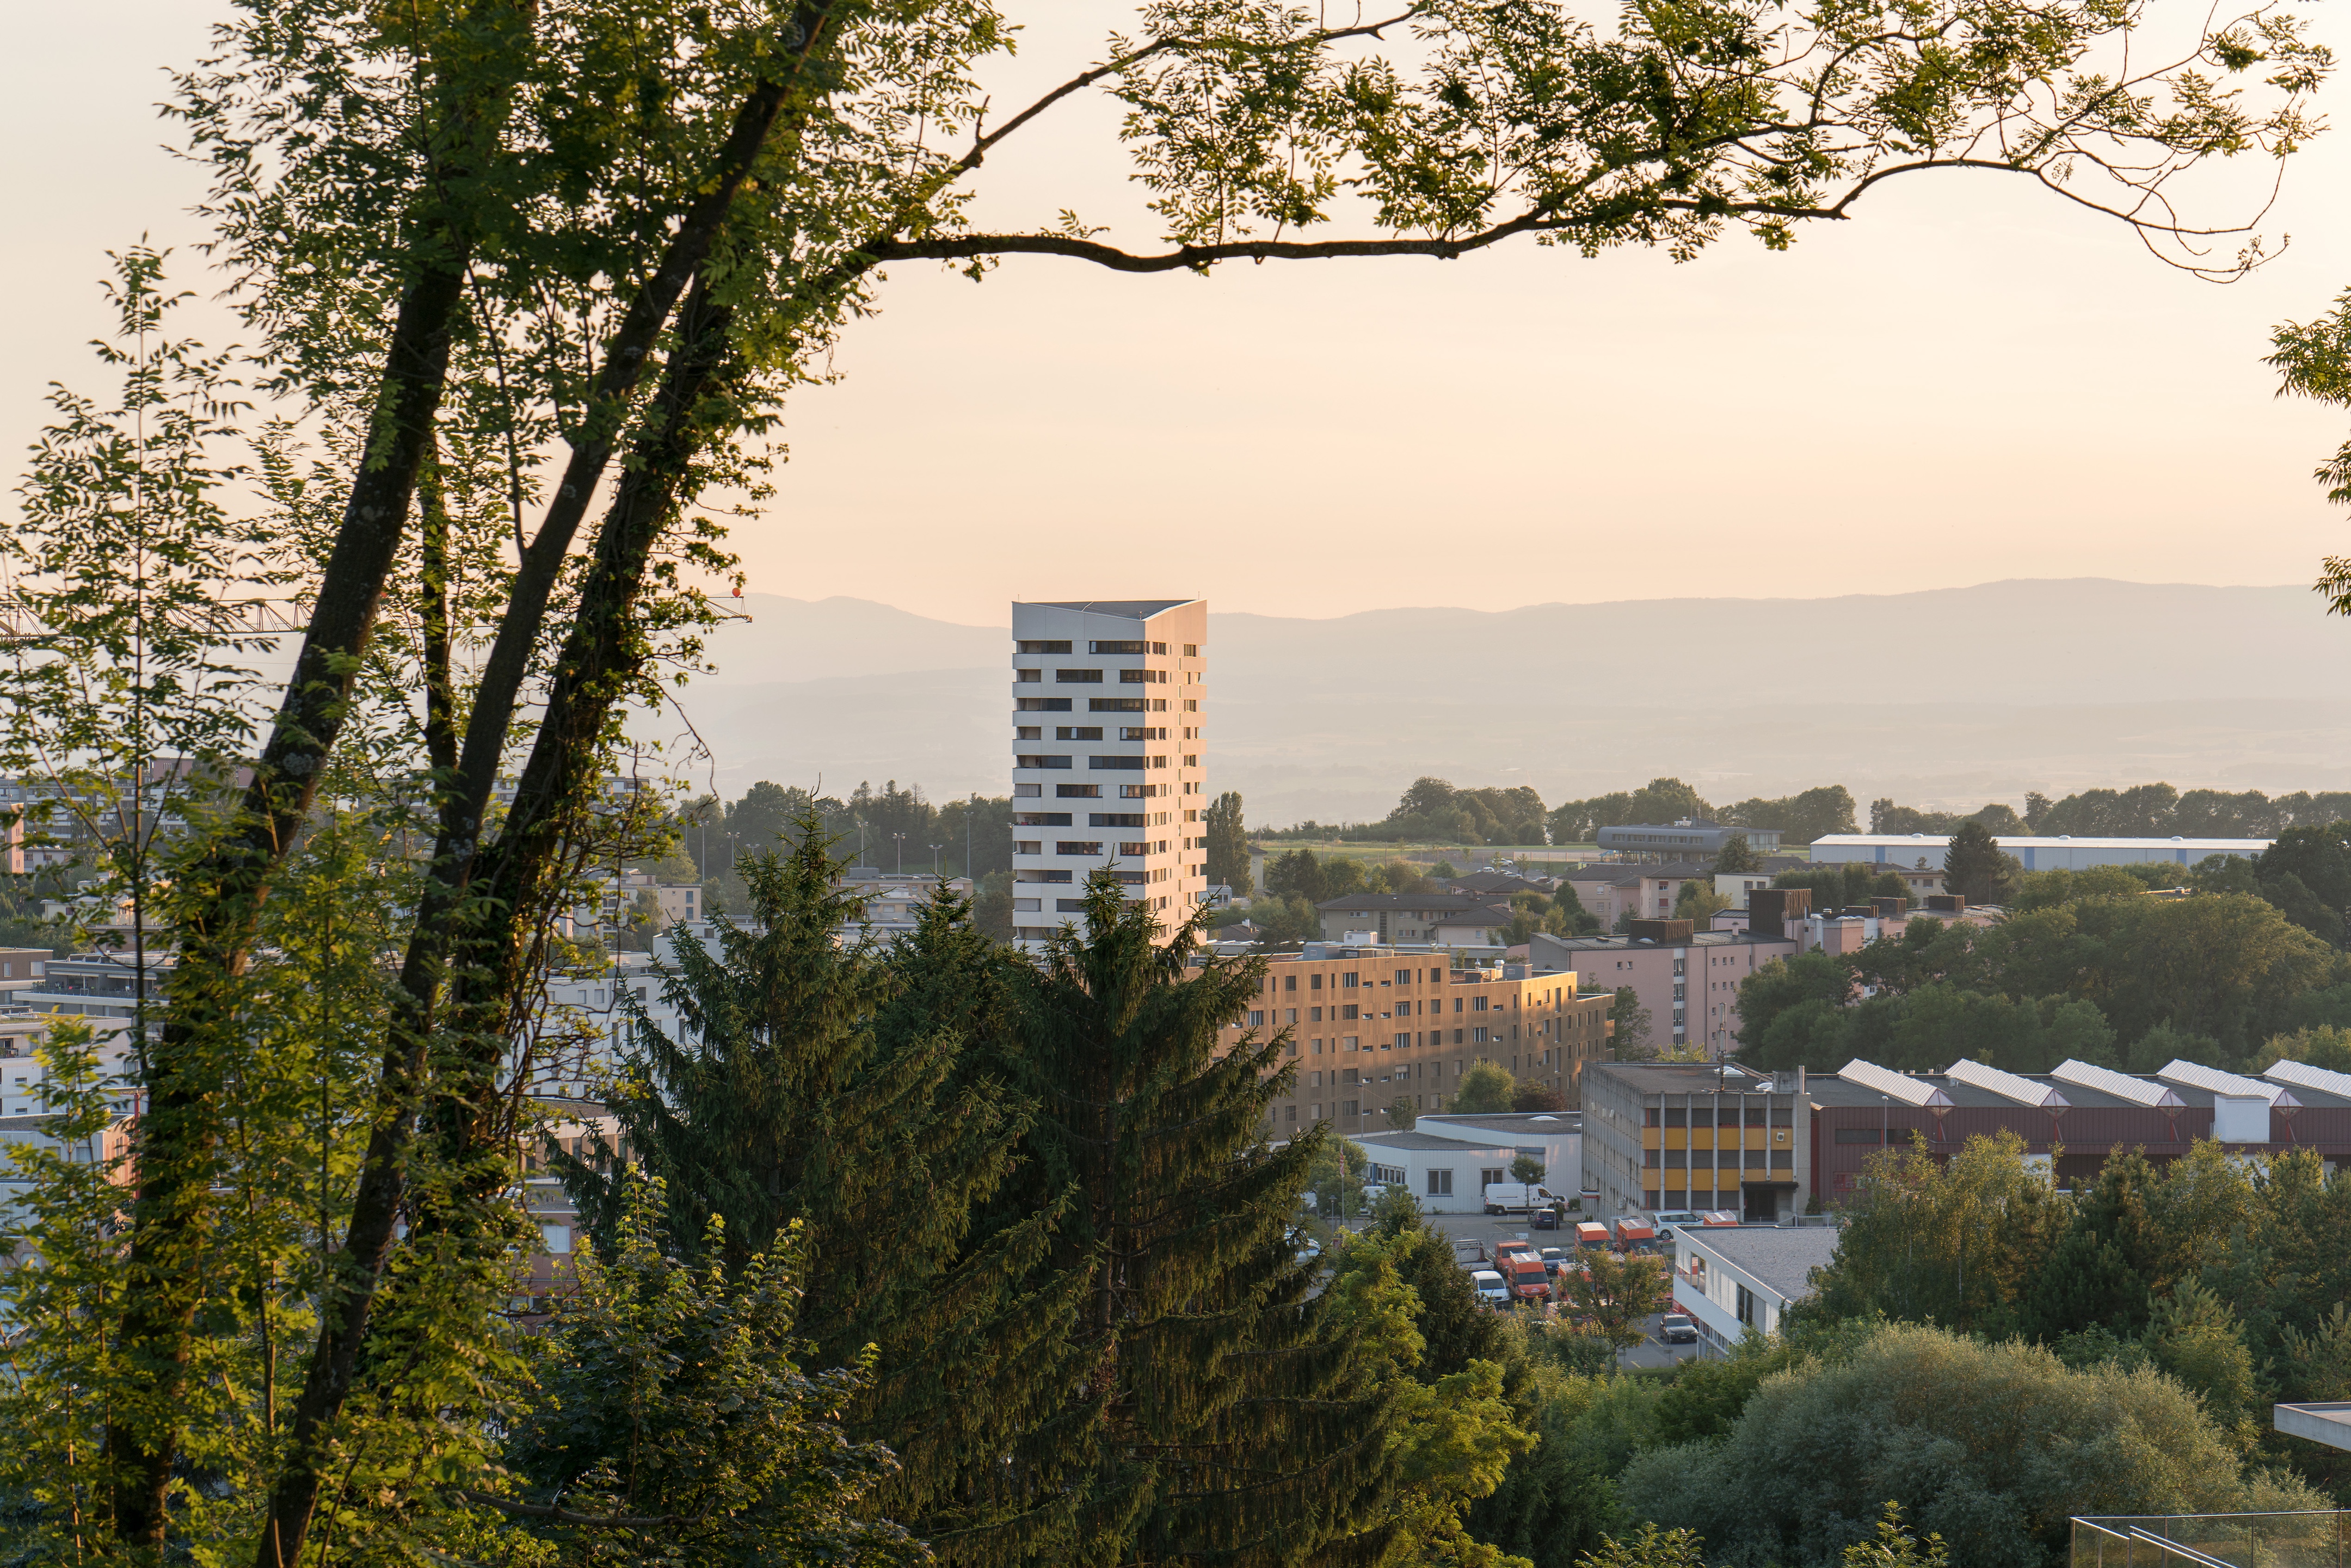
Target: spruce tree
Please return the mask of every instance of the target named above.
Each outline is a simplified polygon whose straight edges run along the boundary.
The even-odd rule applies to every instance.
[[[716,952],[683,941],[662,980],[686,1038],[671,1041],[637,1012],[624,1073],[611,1103],[629,1160],[667,1187],[667,1245],[680,1258],[700,1255],[713,1217],[724,1222],[718,1261],[738,1272],[799,1220],[808,1259],[798,1326],[816,1366],[852,1366],[869,1344],[878,1350],[872,1378],[843,1413],[853,1438],[888,1443],[903,1462],[880,1503],[919,1534],[941,1508],[964,1515],[969,1483],[1057,1405],[1067,1368],[1074,1286],[1040,1267],[1058,1210],[1051,1197],[973,1222],[1007,1175],[1030,1110],[983,1066],[980,1037],[1006,1018],[1008,963],[971,923],[967,902],[943,892],[891,953],[835,940],[856,899],[841,891],[820,826],[809,819],[786,856],[762,855],[742,864],[750,922],[716,919]],[[559,1156],[556,1161],[600,1245],[612,1246],[628,1185],[619,1170]]]
[[[2005,854],[1982,823],[1970,820],[1960,824],[1949,839],[1944,865],[1944,880],[1948,888],[1975,904],[1996,903],[2006,894],[2018,867],[2013,857]]]
[[[1318,1266],[1295,1256],[1290,1228],[1322,1133],[1269,1147],[1262,1135],[1268,1104],[1290,1085],[1284,1036],[1249,1040],[1220,1054],[1219,1033],[1262,986],[1262,961],[1192,965],[1194,926],[1164,941],[1152,914],[1099,872],[1085,894],[1086,935],[1056,938],[1037,968],[1017,972],[1018,1037],[1004,1069],[1014,1088],[1039,1106],[1023,1168],[997,1200],[1015,1212],[1070,1199],[1044,1269],[1086,1282],[1071,1343],[1085,1369],[1060,1419],[1012,1453],[995,1507],[1064,1509],[1059,1538],[1015,1553],[977,1539],[946,1546],[957,1561],[1100,1564],[1183,1560],[1238,1564],[1375,1561],[1388,1542],[1388,1407],[1374,1367],[1317,1292]]]
[[[2021,1325],[2028,1335],[2044,1344],[2095,1324],[2126,1336],[2144,1325],[2148,1313],[2148,1291],[2113,1241],[2101,1238],[2091,1225],[2077,1218],[2038,1270],[2022,1304]]]

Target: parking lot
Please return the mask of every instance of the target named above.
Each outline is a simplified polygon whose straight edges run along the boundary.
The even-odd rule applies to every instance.
[[[1574,1244],[1573,1226],[1579,1216],[1571,1212],[1561,1231],[1532,1230],[1527,1215],[1432,1214],[1426,1216],[1429,1224],[1454,1241],[1482,1242],[1489,1258],[1497,1242],[1508,1240],[1526,1241],[1537,1247],[1557,1246],[1572,1250]],[[1691,1359],[1702,1351],[1698,1345],[1666,1345],[1656,1337],[1662,1314],[1654,1314],[1645,1322],[1645,1341],[1626,1353],[1623,1360],[1627,1366],[1664,1368]]]

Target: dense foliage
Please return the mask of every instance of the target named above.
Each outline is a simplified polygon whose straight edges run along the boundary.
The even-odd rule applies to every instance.
[[[2257,896],[2221,893],[2171,899],[2098,890],[2018,911],[1989,928],[1915,918],[1899,939],[1882,939],[1842,958],[1817,951],[1771,962],[1743,984],[1738,1000],[1743,1059],[1760,1067],[1834,1069],[1855,1055],[1904,1070],[1939,1070],[1965,1054],[2014,1072],[2044,1072],[2068,1057],[2148,1071],[2180,1054],[2225,1067],[2249,1063],[2270,1037],[2314,1025],[2351,1022],[2351,961]],[[2087,872],[2077,876],[2073,890],[2105,887],[2111,878]]]

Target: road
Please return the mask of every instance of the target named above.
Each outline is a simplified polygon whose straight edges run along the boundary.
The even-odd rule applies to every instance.
[[[1550,1246],[1573,1249],[1575,1215],[1571,1214],[1564,1228],[1554,1231],[1532,1230],[1526,1215],[1490,1216],[1483,1214],[1434,1213],[1426,1216],[1429,1224],[1453,1241],[1482,1242],[1489,1258],[1496,1242],[1508,1240],[1527,1241],[1539,1248]],[[1644,1323],[1645,1341],[1625,1353],[1624,1365],[1634,1367],[1665,1368],[1696,1357],[1704,1348],[1697,1345],[1667,1345],[1657,1337],[1662,1314],[1653,1314]]]

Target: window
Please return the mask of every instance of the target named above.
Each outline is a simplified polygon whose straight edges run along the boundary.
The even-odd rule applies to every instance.
[[[1322,1022],[1322,1010],[1320,1006],[1309,1007],[1309,1022],[1317,1023]]]
[[[1465,999],[1457,996],[1454,1000],[1454,1006],[1453,1011],[1458,1013],[1463,1012],[1465,1005]]]
[[[1073,873],[1068,869],[1047,869],[1026,868],[1016,870],[1014,874],[1015,881],[1019,883],[1051,883],[1068,884],[1073,882]]]
[[[1055,671],[1056,683],[1075,684],[1099,684],[1102,682],[1102,670],[1061,669]]]
[[[1015,783],[1012,787],[1014,799],[1039,798],[1041,794],[1041,784],[1035,783]],[[1065,794],[1069,786],[1062,786],[1062,790]]]
[[[1319,972],[1310,975],[1310,990],[1322,990],[1323,983],[1323,976]]]
[[[1489,1037],[1488,1031],[1483,1028],[1474,1028],[1469,1031],[1471,1044],[1482,1044],[1489,1043]]]
[[[1094,827],[1130,828],[1145,826],[1144,814],[1137,813],[1090,813],[1088,826]]]
[[[1164,727],[1123,726],[1120,730],[1120,739],[1125,742],[1164,740],[1166,734]]]
[[[1199,766],[1199,754],[1185,754],[1183,765],[1188,768],[1196,768]]]
[[[1070,654],[1072,650],[1071,641],[1065,640],[1020,640],[1018,645],[1018,651],[1022,654],[1033,655],[1043,654]]]
[[[1248,1014],[1248,1025],[1252,1028],[1262,1027],[1265,1022],[1265,1012],[1261,1010],[1251,1010]]]
[[[1297,1109],[1294,1104],[1286,1106],[1285,1121],[1294,1123],[1297,1119]]]
[[[1358,989],[1359,981],[1357,971],[1345,971],[1340,978],[1340,984],[1343,989]]]
[[[1143,771],[1145,760],[1141,756],[1096,755],[1089,756],[1089,769],[1094,771]]]
[[[1296,975],[1293,973],[1284,976],[1283,989],[1288,992],[1296,992],[1298,988]]]
[[[1101,785],[1063,783],[1056,784],[1056,797],[1061,798],[1100,798]],[[1029,786],[1033,789],[1037,786]]]
[[[1357,1004],[1347,1004],[1339,1010],[1341,1018],[1347,1020],[1353,1020],[1359,1018],[1359,1010]]]
[[[1016,767],[1042,770],[1069,770],[1071,766],[1071,758],[1065,754],[1020,754],[1016,757]]]
[[[1415,982],[1416,971],[1407,969],[1395,971],[1395,983],[1399,986],[1409,985]]]
[[[1151,852],[1149,841],[1120,841],[1117,846],[1117,853],[1122,856],[1130,857],[1138,857],[1146,855]]]
[[[1145,700],[1141,698],[1123,698],[1097,697],[1089,699],[1089,712],[1145,712]]]
[[[1085,909],[1085,901],[1081,898],[1057,898],[1055,902],[1056,911],[1062,913],[1082,913]]]
[[[1146,642],[1136,640],[1093,640],[1089,643],[1090,653],[1097,655],[1137,655],[1145,653],[1148,649]]]
[[[1394,1037],[1394,1044],[1395,1049],[1405,1049],[1410,1047],[1412,1043],[1412,1037],[1409,1032],[1397,1032]]]
[[[1501,1168],[1487,1168],[1480,1171],[1481,1188],[1500,1184],[1505,1173]]]
[[[1753,1292],[1744,1284],[1736,1284],[1736,1316],[1740,1323],[1753,1326],[1760,1326],[1760,1304]]]
[[[1015,814],[1015,825],[1020,826],[1067,826],[1071,825],[1071,814],[1064,812],[1061,813],[1033,812]]]
[[[1186,644],[1183,648],[1183,657],[1198,657],[1198,645]]]
[[[1040,726],[1023,725],[1016,727],[1016,740],[1026,741],[1040,741],[1042,737],[1042,730]]]
[[[1017,710],[1020,711],[1049,711],[1064,712],[1071,711],[1071,700],[1067,698],[1020,698],[1016,700]]]
[[[1150,684],[1164,681],[1165,672],[1157,672],[1145,669],[1123,669],[1118,672],[1120,684]]]
[[[1160,786],[1146,784],[1123,784],[1119,786],[1119,798],[1131,799],[1153,798]]]
[[[1055,854],[1068,856],[1094,856],[1102,853],[1102,841],[1057,841]]]
[[[1034,840],[1016,840],[1013,846],[1015,855],[1035,855],[1041,854],[1041,841]]]
[[[1489,1010],[1489,998],[1481,994],[1472,998],[1470,1011],[1475,1012],[1481,1012]]]
[[[1359,1101],[1350,1100],[1343,1103],[1342,1114],[1348,1117],[1354,1117],[1359,1116]]]
[[[1099,726],[1059,726],[1056,732],[1056,739],[1061,741],[1099,741],[1102,739],[1102,729]]]

